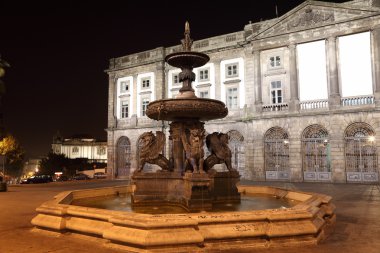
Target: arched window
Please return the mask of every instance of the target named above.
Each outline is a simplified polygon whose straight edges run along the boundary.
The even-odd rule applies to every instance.
[[[370,125],[366,123],[361,122],[357,122],[352,124],[348,126],[345,132],[345,159],[347,179],[348,182],[374,182],[378,181],[377,156],[377,152],[375,142],[375,133]]]
[[[245,167],[244,141],[244,137],[243,136],[239,131],[235,130],[230,130],[232,131],[227,132],[227,134],[229,138],[229,146],[232,153],[232,167],[237,170],[243,179],[249,179],[249,175],[248,172]]]
[[[116,159],[117,163],[116,174],[115,176],[119,178],[128,177],[130,173],[131,161],[131,145],[128,137],[122,136],[124,137],[120,137],[117,143],[116,152]]]
[[[265,133],[264,138],[264,153],[266,177],[267,180],[286,180],[290,179],[289,162],[289,141],[287,132],[283,128],[279,127],[272,127]]]
[[[331,181],[331,162],[330,151],[329,136],[327,130],[323,126],[316,124],[306,127],[302,134],[302,166],[304,173],[304,181]]]

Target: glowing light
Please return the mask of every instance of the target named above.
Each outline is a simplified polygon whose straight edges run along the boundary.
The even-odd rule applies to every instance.
[[[373,136],[369,136],[368,139],[368,141],[373,142],[375,141],[375,137]]]

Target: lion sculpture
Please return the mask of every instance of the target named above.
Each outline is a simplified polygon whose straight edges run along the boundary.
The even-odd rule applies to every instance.
[[[203,147],[204,143],[203,138],[204,140],[204,130],[196,128],[192,128],[194,129],[189,129],[189,131],[187,135],[184,130],[181,137],[183,146],[185,151],[186,161],[185,159],[185,164],[184,166],[185,170],[189,170],[190,164],[194,173],[203,173],[204,153]]]
[[[167,158],[161,154],[162,150],[165,145],[165,134],[160,131],[156,131],[156,136],[151,132],[146,132],[141,135],[139,143],[139,148],[140,146],[139,153],[140,157],[139,158],[139,167],[137,171],[140,172],[142,171],[146,163],[155,164],[159,166],[164,170],[169,170],[169,162]]]
[[[205,159],[204,164],[204,169],[207,171],[212,168],[215,164],[219,164],[224,163],[229,171],[235,171],[232,167],[231,159],[232,157],[232,153],[228,145],[228,139],[229,139],[227,134],[223,133],[213,132],[215,133],[209,134],[206,138],[206,143],[207,147],[211,154]]]

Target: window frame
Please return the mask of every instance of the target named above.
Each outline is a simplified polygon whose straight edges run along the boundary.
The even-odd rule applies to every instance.
[[[229,85],[231,86],[226,86],[226,105],[229,110],[235,110],[239,109],[239,86],[237,85]],[[236,89],[236,99],[234,104],[233,102],[231,107],[229,101],[229,90],[232,89]],[[232,98],[232,103],[234,100],[232,96]],[[235,106],[232,105],[235,104]]]
[[[202,68],[198,70],[198,80],[199,82],[203,82],[210,81],[210,68]],[[205,75],[207,75],[207,78],[204,78]]]
[[[125,119],[129,117],[129,101],[125,100],[121,100],[120,107],[120,119]],[[126,108],[126,111],[123,110]],[[124,103],[126,104],[123,104]]]
[[[141,90],[143,90],[150,89],[151,87],[151,78],[149,77],[145,77],[147,78],[141,78]],[[147,82],[149,83],[146,83]]]
[[[124,94],[129,92],[130,81],[128,80],[124,80],[126,81],[120,81],[120,94]]]
[[[238,77],[239,75],[239,63],[237,62],[233,62],[235,63],[230,63],[225,65],[225,78],[231,78]],[[234,73],[234,71],[233,67],[236,66],[236,73]],[[231,66],[231,74],[229,74],[229,69]]]
[[[268,65],[269,69],[278,69],[283,67],[283,58],[281,54],[270,54],[272,55],[268,56]],[[273,62],[273,66],[272,67],[272,62]],[[279,58],[278,60],[276,59]],[[273,57],[273,61],[272,60]],[[278,65],[277,63],[278,61]]]
[[[271,81],[270,82],[270,104],[283,104],[284,102],[284,92],[282,80],[273,80]],[[273,88],[273,84],[276,83],[276,86],[276,87]],[[281,94],[279,97],[278,93],[280,90]],[[274,97],[273,96],[272,92],[275,92]],[[278,102],[280,97],[281,101],[282,102]],[[280,84],[280,87],[277,86],[279,84]],[[274,100],[272,99],[275,99],[275,102],[273,102]]]
[[[142,117],[146,117],[146,111],[148,106],[150,102],[150,98],[148,97],[141,97],[141,115]],[[147,103],[144,102],[148,101],[147,102]]]

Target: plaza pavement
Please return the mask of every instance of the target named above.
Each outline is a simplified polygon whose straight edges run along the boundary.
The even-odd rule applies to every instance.
[[[109,180],[89,180],[91,181],[57,182],[47,184],[21,185],[10,186],[7,192],[0,192],[0,253],[117,253],[126,252],[103,239],[70,233],[62,234],[34,229],[30,222],[36,214],[35,209],[42,203],[51,199],[60,192],[68,190],[103,187],[127,184],[127,181]],[[278,253],[288,253],[292,252],[303,253],[326,253],[380,253],[380,190],[378,185],[346,184],[306,183],[262,182],[243,181],[241,184],[267,185],[321,193],[333,196],[333,202],[336,206],[337,222],[335,231],[329,238],[319,245],[299,248],[290,247],[280,248],[260,249],[256,251],[249,250],[245,252]]]

